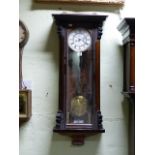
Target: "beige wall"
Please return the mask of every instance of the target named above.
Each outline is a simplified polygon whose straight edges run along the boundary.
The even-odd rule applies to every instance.
[[[134,8],[130,6],[135,2],[130,0],[126,1],[126,5],[123,9],[109,8],[104,7],[72,6],[44,5],[32,3],[32,0],[20,0],[19,6],[20,10],[20,19],[26,23],[30,33],[30,37],[24,51],[23,70],[23,75],[25,80],[30,80],[32,83],[32,117],[28,122],[20,127],[20,155],[95,155],[128,155],[128,140],[127,136],[128,120],[128,105],[124,100],[122,93],[121,95],[122,87],[122,59],[121,36],[116,28],[122,16],[134,16]],[[59,56],[58,42],[58,38],[55,25],[53,23],[52,15],[50,14],[63,11],[73,11],[82,12],[82,11],[91,13],[97,12],[102,14],[106,14],[109,16],[106,21],[104,26],[104,30],[101,42],[101,110],[104,118],[103,120],[103,124],[106,131],[104,134],[92,136],[85,139],[85,145],[79,147],[71,145],[71,140],[69,137],[60,135],[52,132],[52,130],[55,124],[55,118],[58,107],[58,84],[59,64],[58,60]]]

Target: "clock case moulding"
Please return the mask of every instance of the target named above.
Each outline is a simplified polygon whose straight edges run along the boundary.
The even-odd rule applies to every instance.
[[[86,5],[91,5],[96,6],[100,5],[105,6],[103,5],[110,6],[123,6],[124,4],[124,0],[35,0],[35,2],[48,4],[52,3],[50,4],[62,4],[60,5],[64,4],[68,5],[67,4],[81,5],[79,4]]]
[[[120,23],[117,28],[120,32],[122,34],[123,40],[123,69],[124,67],[123,74],[123,93],[126,97],[135,99],[134,98],[135,92],[135,19],[133,18],[124,18]]]
[[[107,16],[99,15],[67,14],[53,14],[53,16],[55,20],[59,37],[60,49],[60,63],[59,84],[59,109],[56,116],[56,125],[54,129],[54,133],[55,132],[71,136],[72,138],[72,144],[79,145],[84,144],[84,138],[87,136],[105,132],[105,131],[102,124],[102,115],[100,109],[100,41],[102,34],[102,29],[103,23],[105,20]],[[70,127],[67,126],[66,121],[66,107],[67,103],[66,98],[66,70],[67,54],[67,35],[66,31],[69,29],[77,29],[75,28],[80,28],[91,29],[93,33],[91,34],[92,36],[92,40],[93,44],[91,48],[93,55],[92,61],[93,61],[94,74],[92,75],[93,79],[92,83],[93,83],[94,86],[93,97],[92,105],[93,103],[93,111],[92,118],[93,116],[92,126],[90,127],[86,125],[78,125]]]

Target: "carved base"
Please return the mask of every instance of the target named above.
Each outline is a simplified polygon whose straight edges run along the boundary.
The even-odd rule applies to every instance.
[[[97,124],[99,129],[102,129],[103,128],[102,123],[103,122],[102,117],[101,111],[98,111],[97,114]]]
[[[67,135],[71,137],[72,139],[72,144],[75,145],[82,145],[84,144],[84,140],[86,136],[94,135],[100,133],[104,133],[105,131],[102,125],[102,116],[100,111],[99,110],[96,114],[96,119],[95,124],[97,124],[91,127],[85,126],[81,126],[79,129],[79,125],[76,129],[75,126],[72,128],[67,128],[65,125],[63,112],[59,111],[58,110],[56,117],[56,125],[54,129],[52,130],[55,132],[59,133],[63,135]]]
[[[74,128],[70,129],[60,129],[60,128],[56,126],[53,130],[53,131],[63,135],[67,135],[71,137],[72,139],[72,144],[75,145],[83,145],[84,143],[84,141],[85,137],[101,133],[103,133],[106,131],[102,128],[98,129],[88,129],[84,128],[80,129],[72,129]]]

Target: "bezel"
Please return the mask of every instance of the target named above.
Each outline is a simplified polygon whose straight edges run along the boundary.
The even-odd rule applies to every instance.
[[[70,49],[76,52],[80,53],[85,51],[89,49],[92,43],[92,40],[91,35],[89,31],[83,28],[77,28],[73,30],[68,34],[67,43]],[[86,47],[82,46],[84,48],[80,49],[74,48],[78,46],[77,45],[76,46],[74,42],[74,47],[71,43],[70,41],[71,37],[70,39],[71,35],[73,38],[73,34],[75,33],[79,33],[81,35],[85,36],[85,37],[86,39],[89,35],[90,42],[89,40],[89,44],[87,41],[87,47],[86,45],[86,44],[84,44]],[[87,37],[86,35],[87,33]],[[84,34],[85,32],[85,35]]]

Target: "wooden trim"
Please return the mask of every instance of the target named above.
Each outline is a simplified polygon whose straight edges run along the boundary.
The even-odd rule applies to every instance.
[[[133,99],[130,99],[129,110],[129,155],[135,155],[135,97],[135,96],[131,98]]]
[[[57,25],[60,26],[62,26],[66,28],[70,28],[74,26],[75,27],[82,25],[85,27],[90,28],[96,28],[100,26],[101,26],[102,22],[106,20],[107,16],[105,15],[99,15],[95,14],[95,15],[90,14],[74,13],[70,13],[72,14],[68,13],[69,14],[62,13],[56,13],[51,15],[53,16],[55,20]],[[73,26],[70,26],[71,25]]]
[[[124,0],[35,0],[35,2],[43,3],[47,3],[62,4],[85,4],[89,5],[87,4],[102,5],[112,5],[123,6],[124,4]]]
[[[95,52],[96,56],[96,65],[95,63],[96,71],[96,75],[95,79],[96,83],[96,111],[99,111],[100,109],[100,42],[98,39],[96,42],[96,54]]]
[[[135,47],[130,46],[130,87],[131,91],[136,91],[134,90],[135,86]]]
[[[60,53],[59,56],[59,111],[63,111],[64,96],[64,91],[63,93],[62,87],[64,87],[64,78],[60,75],[63,75],[64,71],[64,66],[63,68],[64,64],[64,55],[63,46],[64,48],[63,39],[64,39],[62,33],[64,32],[62,32],[63,30],[58,27],[59,41],[59,48],[60,46],[59,53]]]
[[[135,34],[135,18],[124,18],[120,23],[117,28],[121,33],[123,38],[123,44],[125,44],[129,42],[131,42],[129,41],[133,38],[133,34]]]

